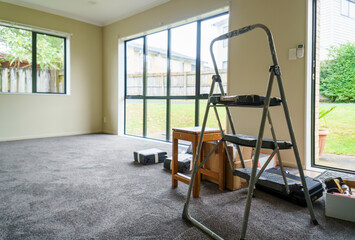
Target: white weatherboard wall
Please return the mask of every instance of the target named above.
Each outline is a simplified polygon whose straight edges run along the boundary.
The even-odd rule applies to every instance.
[[[283,80],[293,125],[302,161],[304,164],[305,115],[305,58],[298,59],[292,61],[288,60],[288,49],[297,47],[297,44],[306,44],[306,0],[293,1],[289,0],[231,0],[230,5],[230,31],[250,24],[261,23],[267,25],[273,33],[282,73]],[[210,0],[206,1],[200,0],[174,0],[137,15],[104,27],[104,114],[107,118],[107,122],[104,126],[104,132],[117,133],[119,122],[124,120],[118,118],[118,109],[124,107],[117,105],[119,88],[118,81],[119,72],[118,67],[123,62],[118,62],[118,39],[124,37],[135,35],[160,27],[161,22],[166,25],[189,18],[226,6],[228,1]],[[268,68],[272,64],[265,34],[259,29],[229,41],[229,73],[228,91],[232,94],[265,94],[268,77]],[[233,118],[236,123],[236,128],[239,133],[257,135],[262,110],[239,108],[233,110]],[[278,137],[287,141],[289,137],[283,114],[282,108],[272,109],[273,120]],[[296,166],[292,151],[282,153],[283,160],[287,165]],[[274,87],[273,96],[279,96],[278,90]],[[267,128],[266,136],[271,137]]]
[[[44,28],[73,34],[70,40],[70,66],[71,72],[70,95],[28,94],[0,94],[0,141],[32,138],[68,135],[101,132],[102,130],[102,28],[92,25],[26,8],[0,2],[0,19]]]

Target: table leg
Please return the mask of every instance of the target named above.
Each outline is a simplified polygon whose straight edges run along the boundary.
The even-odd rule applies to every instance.
[[[193,197],[198,198],[200,197],[200,189],[201,179],[201,175],[200,171],[197,171],[193,188]],[[199,135],[196,135],[193,140],[192,142],[193,150],[193,159],[195,159],[195,155],[198,154],[196,151],[197,145],[198,145]],[[197,159],[198,161],[198,165],[200,164],[201,160],[201,155],[199,154],[199,158]]]
[[[225,168],[224,153],[224,149],[223,144],[220,144],[220,145],[217,150],[219,158],[219,176],[218,174],[219,188],[220,190],[224,190],[225,188]]]
[[[174,137],[174,133],[173,135],[173,139],[172,150],[173,155],[172,158],[172,187],[174,188],[178,186],[178,182],[175,178],[176,173],[177,175],[178,169],[178,139]]]

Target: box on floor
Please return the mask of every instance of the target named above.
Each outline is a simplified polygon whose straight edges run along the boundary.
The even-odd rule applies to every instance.
[[[247,187],[247,181],[239,177],[233,175],[225,152],[224,151],[225,173],[225,178],[226,188],[230,190],[236,190],[242,188]],[[219,167],[219,158],[218,153],[213,153],[210,157],[205,163],[204,168],[218,173]],[[228,150],[233,162],[234,168],[240,168],[242,167],[238,152],[236,148],[232,144],[228,144]],[[252,167],[252,147],[240,147],[244,161],[245,167],[250,168]],[[215,142],[207,142],[203,144],[202,153],[202,160],[212,150],[217,143]],[[203,176],[203,179],[207,180],[214,183],[218,184],[218,180],[211,178],[207,176]]]
[[[336,194],[326,193],[325,215],[329,217],[333,217],[336,218],[353,222],[355,222],[355,199],[354,197],[350,197],[346,195],[340,195]],[[355,181],[345,180],[344,179],[344,183],[349,186],[352,190],[353,194],[355,191]]]

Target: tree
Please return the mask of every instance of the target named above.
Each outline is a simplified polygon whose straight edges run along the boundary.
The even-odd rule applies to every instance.
[[[0,26],[0,61],[4,62],[8,61],[11,66],[19,67],[21,63],[22,64],[26,63],[27,67],[32,65],[32,53],[33,49],[32,44],[32,32],[27,30],[20,29]],[[59,70],[64,68],[64,39],[59,37],[50,36],[38,33],[36,34],[37,46],[37,50],[36,55],[37,59],[37,63],[42,70],[49,69],[55,69]]]
[[[321,61],[320,74],[320,93],[324,96],[330,99],[331,102],[355,102],[355,43],[350,43],[343,44],[337,47],[333,46],[329,49],[329,60]]]

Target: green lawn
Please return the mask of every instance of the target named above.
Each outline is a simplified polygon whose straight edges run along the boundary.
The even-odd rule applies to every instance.
[[[327,129],[330,133],[327,138],[326,144],[324,152],[343,155],[355,155],[355,104],[321,104],[320,109],[327,109],[335,106],[337,107],[324,118],[320,120],[320,128]],[[166,125],[165,121],[166,117],[166,110],[165,101],[159,100],[149,100],[147,106],[147,137],[165,140],[165,131]],[[194,110],[194,100],[172,100],[171,109],[171,128],[178,127],[185,127],[194,126]],[[127,101],[126,128],[126,133],[134,135],[142,136],[143,132],[142,128],[143,108],[142,101],[132,100]],[[216,118],[212,108],[211,109],[210,116],[207,123],[208,127],[218,128],[218,126]],[[200,101],[200,126],[202,123],[206,106],[206,101]],[[224,109],[219,109],[220,116],[223,126],[227,117]]]
[[[355,155],[355,104],[320,104],[320,110],[324,109],[328,109],[332,107],[332,106],[336,106],[336,108],[328,114],[324,118],[320,119],[320,128],[327,129],[330,133],[327,137],[326,143],[324,151],[326,153],[338,154],[343,155]]]
[[[166,116],[166,108],[165,101],[159,100],[149,100],[147,106],[147,137],[156,138],[163,140],[165,140]],[[171,128],[178,127],[188,127],[195,126],[194,114],[195,110],[194,100],[171,100]],[[143,131],[142,129],[143,107],[142,102],[135,100],[127,101],[126,126],[126,133],[134,135],[142,136]],[[211,108],[210,116],[207,122],[207,127],[219,128],[213,109]],[[200,109],[199,120],[201,125],[203,120],[206,106],[206,101],[200,101]],[[224,110],[220,108],[219,115],[223,126],[226,120],[226,114]]]

